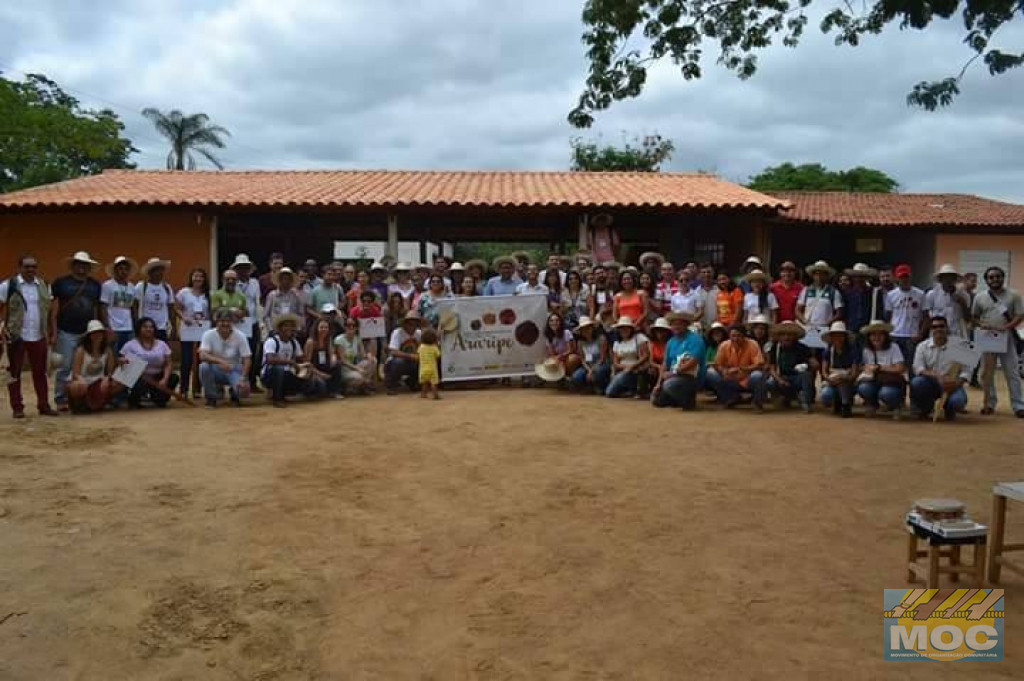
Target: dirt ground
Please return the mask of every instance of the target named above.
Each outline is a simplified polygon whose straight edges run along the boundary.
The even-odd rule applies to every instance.
[[[1006,662],[951,665],[882,661],[882,589],[905,587],[903,514],[916,496],[951,496],[964,500],[976,518],[988,520],[993,481],[1024,478],[1023,423],[1008,416],[970,417],[955,424],[852,420],[788,413],[658,411],[642,403],[513,388],[448,392],[438,404],[407,395],[296,405],[284,412],[260,406],[212,411],[184,408],[17,422],[0,417],[0,678],[10,680],[544,679],[1005,678],[1024,677],[1024,578],[1006,572]],[[1024,512],[1011,516],[1010,535],[1024,541]]]

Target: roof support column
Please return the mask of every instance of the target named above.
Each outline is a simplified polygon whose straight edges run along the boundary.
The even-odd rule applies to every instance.
[[[588,250],[589,242],[588,215],[584,213],[578,217],[578,250],[583,251]]]
[[[386,254],[397,261],[398,255],[398,216],[390,213],[387,217],[388,226],[387,231],[387,243]]]
[[[209,286],[211,291],[219,288],[219,239],[218,216],[212,216],[209,220]],[[201,221],[202,216],[198,217]]]

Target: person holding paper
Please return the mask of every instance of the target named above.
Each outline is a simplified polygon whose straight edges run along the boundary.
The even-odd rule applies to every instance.
[[[863,370],[857,380],[857,393],[864,399],[866,417],[874,416],[881,404],[892,413],[895,420],[899,420],[904,399],[906,385],[905,374],[906,362],[899,347],[891,339],[892,326],[878,319],[862,327],[861,333],[866,339],[861,356]]]
[[[905,358],[915,357],[915,348],[924,336],[923,329],[928,328],[922,323],[928,318],[924,313],[924,292],[911,284],[912,271],[909,265],[901,264],[896,266],[893,272],[898,286],[886,294],[886,319],[892,326],[892,338]]]
[[[118,256],[106,268],[109,279],[102,284],[100,299],[101,308],[104,310],[109,327],[114,334],[114,352],[117,353],[133,336],[133,311],[136,295],[136,285],[129,281],[139,269],[134,260],[125,256]]]
[[[928,317],[941,316],[947,320],[950,336],[961,338],[968,338],[971,319],[971,303],[968,292],[957,287],[961,277],[955,267],[950,264],[943,264],[935,275],[936,285],[925,294],[924,303],[924,309]]]
[[[128,364],[132,357],[142,361],[146,364],[140,378],[129,389],[128,403],[133,408],[140,408],[143,400],[148,399],[158,407],[165,408],[178,384],[179,379],[177,375],[172,373],[171,350],[167,343],[158,337],[156,324],[150,317],[142,317],[135,324],[135,338],[127,343],[121,350],[121,364]]]
[[[821,363],[821,371],[823,382],[820,401],[827,408],[831,407],[834,414],[847,418],[852,416],[855,380],[859,372],[860,350],[855,343],[853,333],[848,331],[845,322],[839,321],[832,323],[827,331],[820,336],[827,345],[822,354]]]
[[[287,315],[296,315],[301,320],[305,315],[305,304],[303,298],[294,287],[296,279],[294,271],[287,267],[281,267],[273,276],[273,280],[276,285],[275,289],[269,292],[265,299],[264,312],[265,321],[268,328],[274,328],[273,319]]]
[[[179,335],[181,339],[180,350],[180,374],[181,378],[180,389],[182,396],[188,396],[190,385],[193,389],[193,397],[199,398],[200,386],[198,379],[192,385],[192,376],[199,345],[204,333],[210,330],[210,311],[211,305],[209,287],[209,279],[205,270],[201,268],[194,268],[189,275],[190,286],[184,287],[177,292],[175,299],[176,315],[181,321]]]
[[[225,385],[229,388],[229,397],[232,403],[238,406],[241,398],[249,397],[250,389],[248,377],[252,356],[248,340],[235,326],[237,311],[222,306],[215,314],[216,327],[205,332],[199,345],[199,378],[203,387],[207,408],[216,408]]]
[[[942,317],[935,317],[930,320],[931,337],[917,345],[913,362],[914,374],[910,382],[910,399],[913,413],[921,419],[929,418],[939,400],[945,398],[942,404],[946,421],[953,421],[957,413],[966,407],[967,401],[966,385],[970,382],[972,368],[956,362],[949,355],[949,337],[947,321]]]
[[[997,405],[997,395],[995,387],[995,370],[997,361],[1001,363],[1011,402],[1011,407],[1016,417],[1024,419],[1024,397],[1022,393],[1021,377],[1018,372],[1018,352],[1015,335],[1016,331],[1024,321],[1024,303],[1019,293],[1005,287],[1006,273],[999,267],[989,267],[983,275],[989,290],[976,296],[972,312],[978,328],[975,341],[979,344],[1003,337],[996,352],[985,348],[981,364],[981,381],[984,389],[985,403],[981,412],[984,416],[993,414]],[[982,340],[987,333],[990,338]]]
[[[165,280],[166,274],[171,265],[171,261],[152,256],[140,269],[143,280],[136,285],[136,291],[133,315],[135,319],[147,317],[154,321],[157,331],[157,337],[162,341],[174,340],[176,307],[173,289]]]
[[[343,399],[341,366],[333,346],[333,340],[340,326],[328,319],[322,318],[317,320],[311,329],[304,350],[305,357],[309,358],[314,375],[325,383],[328,397],[335,399]]]

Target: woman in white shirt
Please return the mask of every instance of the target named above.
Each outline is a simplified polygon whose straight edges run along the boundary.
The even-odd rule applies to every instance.
[[[766,316],[769,324],[774,323],[779,305],[775,296],[768,289],[768,277],[762,270],[754,270],[747,274],[745,278],[752,290],[744,295],[742,312],[744,323],[749,323],[750,319],[756,315]]]
[[[635,395],[638,388],[638,379],[640,374],[646,367],[649,355],[648,339],[643,334],[637,333],[635,324],[630,317],[621,317],[614,326],[619,339],[612,345],[612,366],[613,376],[605,392],[608,397],[618,397]]]
[[[862,351],[862,361],[863,369],[857,381],[857,393],[864,399],[865,409],[865,416],[873,416],[881,404],[892,412],[894,419],[899,419],[905,395],[906,382],[905,378],[906,364],[900,347],[891,340],[892,325],[880,321],[874,321],[864,327],[860,332],[868,338]]]
[[[181,379],[181,395],[188,397],[190,385],[193,389],[193,397],[200,398],[201,386],[197,375],[192,382],[193,367],[198,373],[197,351],[204,332],[210,329],[209,279],[205,270],[201,268],[194,268],[189,275],[190,286],[180,289],[175,296],[175,308],[181,323],[179,334],[181,341],[180,375]]]

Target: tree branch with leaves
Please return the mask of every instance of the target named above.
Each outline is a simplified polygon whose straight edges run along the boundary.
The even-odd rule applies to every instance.
[[[807,12],[812,0],[585,0],[582,16],[585,28],[582,38],[590,67],[584,90],[567,119],[579,128],[592,126],[595,112],[609,108],[615,101],[638,97],[646,84],[648,68],[654,63],[667,58],[679,69],[683,80],[698,80],[703,74],[700,62],[708,43],[718,46],[718,63],[745,80],[757,73],[757,52],[778,41],[789,48],[798,46],[809,20]],[[863,36],[878,34],[895,22],[899,29],[926,30],[934,21],[959,15],[966,31],[963,42],[973,54],[956,76],[917,83],[907,97],[908,104],[932,110],[949,105],[960,92],[960,85],[969,65],[981,58],[991,75],[998,75],[1024,64],[1024,53],[1006,52],[992,46],[992,38],[999,28],[1024,14],[1023,0],[879,0],[872,5],[865,3],[859,12],[847,0],[827,13],[819,26],[824,33],[834,33],[836,45],[858,46]],[[643,43],[643,47],[632,47],[633,42]]]

